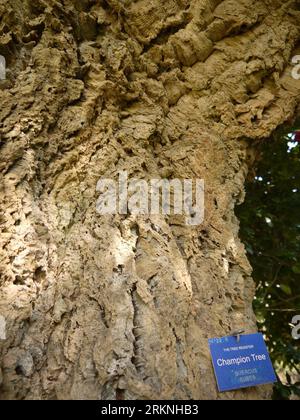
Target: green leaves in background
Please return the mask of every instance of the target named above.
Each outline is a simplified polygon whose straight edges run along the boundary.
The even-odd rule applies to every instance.
[[[291,394],[300,395],[299,381],[300,375],[300,341],[293,340],[291,333],[291,320],[296,315],[300,315],[300,143],[292,143],[291,135],[283,130],[263,145],[263,157],[256,170],[256,178],[247,185],[247,193],[246,202],[238,209],[237,214],[241,222],[241,237],[246,246],[248,256],[254,270],[253,276],[257,286],[254,308],[256,313],[260,330],[265,334],[272,359],[278,372],[286,372],[286,384],[279,383],[275,388],[274,399],[289,399]]]

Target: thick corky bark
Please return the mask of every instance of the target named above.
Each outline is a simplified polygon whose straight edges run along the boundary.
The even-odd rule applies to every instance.
[[[227,334],[241,326],[248,332],[255,331],[255,320],[251,305],[254,290],[250,267],[238,235],[238,223],[233,209],[244,197],[243,187],[255,141],[268,137],[280,124],[293,117],[299,98],[300,81],[292,80],[289,64],[299,40],[299,1],[269,0],[26,0],[0,0],[0,53],[7,59],[8,79],[1,82],[0,134],[0,311],[3,334],[0,338],[0,398],[21,399],[116,399],[148,399],[269,398],[271,388],[265,387],[221,395],[217,392],[206,339]],[[187,226],[183,217],[99,216],[96,211],[96,183],[101,178],[117,178],[119,170],[126,170],[134,178],[204,178],[206,185],[205,222],[199,226]]]

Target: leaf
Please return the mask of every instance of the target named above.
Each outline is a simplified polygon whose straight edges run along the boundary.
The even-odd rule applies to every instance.
[[[261,313],[256,313],[257,322],[261,324],[264,324],[266,320],[265,319],[264,315]]]
[[[284,293],[290,296],[292,295],[292,290],[290,286],[286,285],[281,285],[281,288]]]
[[[293,265],[292,269],[295,274],[300,274],[300,264],[298,264],[294,266]]]

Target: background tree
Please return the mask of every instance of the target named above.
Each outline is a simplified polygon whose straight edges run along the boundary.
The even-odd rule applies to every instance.
[[[256,170],[256,178],[247,185],[247,199],[238,211],[238,216],[241,221],[241,235],[247,249],[251,264],[254,269],[253,275],[257,288],[254,306],[260,328],[267,338],[273,361],[277,368],[279,373],[285,372],[287,387],[280,383],[276,387],[275,398],[289,398],[293,392],[300,396],[299,382],[300,376],[300,344],[292,338],[290,325],[293,317],[300,314],[300,211],[300,144],[296,140],[291,127],[280,129],[262,148],[262,159]]]

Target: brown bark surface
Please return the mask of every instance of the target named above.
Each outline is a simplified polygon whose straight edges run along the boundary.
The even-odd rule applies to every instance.
[[[257,329],[251,305],[254,287],[244,247],[238,237],[238,223],[233,208],[244,199],[244,184],[255,141],[268,137],[280,124],[293,117],[299,100],[300,82],[292,79],[289,64],[299,40],[299,1],[267,0],[26,0],[0,0],[0,53],[7,59],[8,79],[0,83],[0,357],[0,395],[2,399],[165,399],[270,398],[270,387],[263,387],[221,395],[217,393],[207,342],[208,338],[226,335],[238,327],[252,333]],[[96,183],[101,178],[117,178],[119,170],[127,170],[130,176],[138,178],[203,178],[206,184],[206,210],[204,224],[195,227],[187,226],[183,217],[99,216],[96,212]]]

